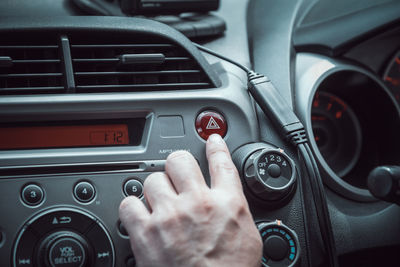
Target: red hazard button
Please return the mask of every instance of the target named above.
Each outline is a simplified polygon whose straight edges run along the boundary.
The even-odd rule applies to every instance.
[[[207,140],[210,135],[214,134],[218,134],[223,137],[226,135],[227,129],[227,124],[224,118],[221,114],[214,111],[203,111],[198,115],[195,123],[196,129],[201,138],[205,140]]]

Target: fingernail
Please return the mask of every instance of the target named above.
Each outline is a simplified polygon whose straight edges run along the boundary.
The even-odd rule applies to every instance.
[[[220,144],[224,143],[223,139],[222,138],[219,134],[212,134],[208,139],[209,142],[211,143]]]

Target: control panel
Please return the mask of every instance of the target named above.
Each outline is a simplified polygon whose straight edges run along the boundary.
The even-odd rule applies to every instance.
[[[130,248],[129,238],[118,218],[118,207],[123,198],[131,195],[143,198],[143,183],[145,179],[151,172],[163,170],[165,161],[147,161],[142,163],[149,172],[126,170],[64,174],[57,174],[22,176],[4,179],[0,179],[1,197],[0,210],[10,210],[10,205],[14,211],[1,218],[0,225],[1,238],[0,245],[2,255],[1,260],[1,266],[24,267],[112,267],[116,266],[127,267],[135,267],[135,261]],[[5,253],[9,247],[9,256]]]
[[[214,132],[223,136],[233,156],[246,144],[254,144],[241,159],[240,170],[247,196],[255,198],[265,205],[265,213],[255,211],[254,215],[263,221],[279,218],[286,222],[291,214],[288,209],[287,216],[275,215],[267,203],[287,203],[294,196],[297,173],[294,163],[286,152],[266,143],[253,143],[259,140],[258,124],[253,104],[235,77],[220,88],[191,91],[180,94],[175,92],[126,94],[63,96],[53,96],[49,102],[47,97],[0,98],[0,129],[7,129],[7,136],[0,147],[0,210],[3,214],[0,218],[0,266],[29,267],[134,267],[135,261],[126,231],[119,220],[118,210],[121,202],[126,196],[133,195],[143,199],[143,185],[146,178],[151,173],[164,170],[165,160],[170,153],[179,150],[189,151],[197,159],[206,181],[210,182],[205,150],[206,139]],[[15,137],[21,126],[27,132],[19,139]],[[59,131],[69,133],[65,136],[57,135]],[[15,138],[8,145],[6,138]],[[264,188],[260,194],[256,187]],[[302,227],[301,222],[292,224]],[[35,135],[37,139],[27,140]]]
[[[292,267],[297,266],[298,260],[299,262],[300,248],[298,238],[296,233],[284,224],[279,220],[271,222],[259,222],[257,225],[258,228],[262,237],[263,244],[263,252],[262,265],[266,267],[281,267],[288,266]]]
[[[107,231],[99,220],[88,213],[79,210],[66,207],[61,207],[48,210],[37,215],[24,225],[17,238],[15,243],[13,255],[13,266],[44,266],[48,267],[67,266],[81,267],[85,266],[108,267],[114,266],[115,260],[115,256],[113,244]]]

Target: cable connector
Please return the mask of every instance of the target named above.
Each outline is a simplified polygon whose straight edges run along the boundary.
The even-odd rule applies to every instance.
[[[263,75],[250,71],[248,74],[248,89],[250,93],[265,114],[267,114],[276,128],[290,141],[297,146],[298,142],[293,143],[292,138],[297,134],[303,132],[305,133],[303,124],[301,122],[288,104],[273,85],[269,78]]]
[[[301,131],[296,131],[289,134],[288,135],[287,137],[290,142],[295,146],[297,147],[300,144],[307,143],[308,141],[308,139],[305,130],[299,130]]]

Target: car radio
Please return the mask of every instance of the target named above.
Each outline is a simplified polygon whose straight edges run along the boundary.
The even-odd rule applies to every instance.
[[[52,101],[48,101],[47,97],[19,97],[5,96],[0,99],[0,210],[7,216],[0,216],[0,265],[5,266],[62,266],[67,263],[76,266],[128,266],[134,261],[128,238],[118,220],[118,208],[122,199],[131,194],[142,198],[144,181],[151,172],[163,171],[166,157],[175,150],[189,150],[198,161],[207,181],[209,180],[205,152],[205,140],[210,134],[223,132],[227,143],[232,151],[240,145],[254,140],[257,135],[256,121],[250,101],[245,105],[237,106],[232,99],[219,97],[232,89],[224,87],[217,90],[210,89],[178,95],[166,92],[162,95],[150,93],[100,95],[60,96],[51,96]],[[244,99],[245,91],[238,90]],[[231,138],[239,132],[239,138]],[[207,90],[207,98],[202,95]]]

